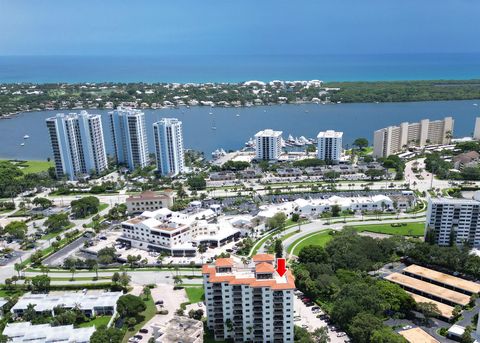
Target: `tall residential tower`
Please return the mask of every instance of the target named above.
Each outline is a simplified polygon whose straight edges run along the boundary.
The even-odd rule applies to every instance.
[[[76,180],[78,177],[88,175],[92,173],[99,174],[108,168],[105,146],[102,127],[101,116],[82,111],[80,114],[73,113],[68,115],[62,114],[58,114],[45,120],[48,128],[54,157],[56,174],[59,178],[67,176],[71,180]]]
[[[207,315],[207,325],[214,333],[216,340],[224,340],[231,339],[235,342],[294,342],[294,294],[295,286],[293,274],[288,269],[284,275],[280,276],[275,269],[275,256],[267,254],[261,254],[253,256],[251,265],[246,266],[237,264],[230,258],[217,258],[213,265],[204,265],[202,269]]]
[[[454,244],[461,245],[466,244],[471,247],[480,248],[480,201],[469,199],[438,198],[429,199],[426,221],[426,231],[425,236],[426,240],[431,240],[436,244],[443,246],[448,246]]]
[[[342,142],[343,132],[337,132],[332,130],[328,130],[323,132],[319,132],[317,138],[318,142],[318,159],[326,161],[333,163],[338,163],[340,160],[342,148]]]
[[[281,152],[282,131],[275,131],[271,129],[266,129],[255,134],[255,141],[256,145],[255,150],[256,154],[255,159],[260,160],[275,161],[279,159]]]
[[[120,107],[109,113],[112,136],[112,140],[114,148],[115,156],[117,163],[124,164],[131,170],[148,166],[149,162],[149,156],[144,112],[136,109]]]
[[[173,176],[184,172],[184,152],[183,143],[182,122],[175,118],[164,118],[153,124],[154,134],[155,148],[158,172],[162,175],[169,176]]]

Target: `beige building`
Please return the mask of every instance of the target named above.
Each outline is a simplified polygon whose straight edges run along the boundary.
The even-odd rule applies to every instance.
[[[405,122],[400,124],[400,126],[392,126],[374,131],[374,150],[373,155],[376,157],[386,157],[401,151],[409,146],[415,146],[419,147],[431,144],[448,144],[452,138],[454,122],[453,117],[446,117],[445,119],[432,121],[425,119],[417,123],[411,123]]]
[[[161,208],[170,208],[173,204],[174,200],[173,191],[171,190],[165,190],[164,192],[160,192],[146,191],[138,195],[133,195],[126,199],[126,203],[127,209],[129,215],[140,214],[146,211],[153,211],[157,210]]]

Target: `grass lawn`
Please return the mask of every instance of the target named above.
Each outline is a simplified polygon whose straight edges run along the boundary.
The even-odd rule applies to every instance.
[[[107,326],[110,320],[111,320],[111,316],[99,316],[94,319],[84,323],[81,323],[78,327],[82,328],[95,326],[95,328],[98,328],[102,326]]]
[[[201,285],[201,287],[186,287],[185,290],[187,294],[188,300],[189,298],[190,303],[197,303],[202,301],[204,296],[204,289]]]
[[[20,296],[24,294],[25,292],[21,290],[15,289],[17,290],[11,290],[1,289],[0,292],[0,297],[5,298],[5,297]]]
[[[106,203],[100,203],[99,207],[98,208],[98,212],[100,212],[106,209],[106,207],[107,209],[109,205]]]
[[[325,246],[326,243],[332,239],[332,236],[328,233],[333,230],[324,230],[322,231],[305,236],[298,239],[289,246],[288,252],[294,255],[298,255],[302,248],[310,245]],[[292,251],[293,247],[299,242],[301,242],[296,246],[294,251]]]
[[[122,343],[127,343],[129,338],[130,338],[136,334],[156,313],[156,307],[152,298],[150,296],[149,299],[145,301],[146,306],[146,310],[141,313],[139,317],[143,318],[140,322],[135,325],[133,331],[127,330],[124,337],[123,338]]]
[[[423,222],[414,222],[410,223],[405,223],[408,224],[404,226],[392,227],[391,224],[369,224],[363,225],[347,226],[353,228],[359,232],[368,232],[386,234],[393,235],[410,236],[414,236],[416,237],[424,235],[425,223]]]
[[[14,164],[20,168],[24,174],[29,174],[38,173],[46,171],[48,171],[49,168],[54,166],[53,162],[42,161],[34,160],[29,160],[25,161],[21,160],[10,160],[8,161]]]
[[[48,233],[41,237],[42,240],[47,240],[52,239],[60,235],[65,231],[74,227],[75,225],[75,224],[70,222],[70,224],[61,230],[62,231]]]

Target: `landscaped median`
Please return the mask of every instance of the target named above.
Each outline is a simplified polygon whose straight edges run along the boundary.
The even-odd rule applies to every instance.
[[[270,238],[279,233],[293,227],[300,225],[307,224],[308,222],[309,221],[299,222],[288,221],[285,223],[290,224],[281,229],[275,229],[271,230],[262,237],[252,248],[248,256],[250,257],[256,255],[261,246]],[[290,237],[291,233],[284,235],[289,237],[287,237],[282,239],[283,240],[287,238]],[[297,233],[299,232],[294,232]]]
[[[403,236],[420,237],[424,236],[425,226],[425,222],[411,222],[405,223],[396,223],[372,224],[345,226],[343,228],[352,228],[359,232],[368,232],[381,234]]]
[[[298,256],[298,255],[302,248],[312,245],[323,246],[327,245],[325,244],[332,239],[331,232],[334,230],[326,229],[324,230],[318,231],[299,238],[290,244],[287,250],[288,254]]]

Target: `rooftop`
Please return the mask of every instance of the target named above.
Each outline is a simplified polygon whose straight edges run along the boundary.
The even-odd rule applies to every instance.
[[[326,131],[322,131],[318,133],[317,138],[342,138],[343,134],[343,132],[339,132],[332,130],[328,130]]]
[[[90,337],[95,332],[95,327],[81,328],[76,329],[71,325],[59,326],[53,327],[48,324],[33,325],[29,322],[18,322],[16,323],[8,323],[3,332],[3,335],[7,336],[12,340],[9,342],[18,343],[22,342],[37,343],[57,342],[74,343],[86,343],[90,341]]]
[[[234,265],[234,263],[233,259],[229,258],[217,258],[215,262],[215,266],[218,267],[230,267]]]
[[[122,292],[89,292],[85,293],[81,292],[52,292],[48,294],[36,294],[28,293],[22,296],[12,308],[11,311],[20,310],[25,310],[29,304],[35,305],[35,311],[52,311],[56,306],[67,307],[74,307],[78,305],[80,309],[85,310],[100,307],[112,307],[116,306],[117,300],[122,294]]]
[[[255,271],[258,273],[274,273],[275,271],[275,269],[273,265],[269,263],[265,262],[260,262],[262,263],[258,263],[255,267]]]
[[[279,137],[281,136],[283,132],[281,131],[275,131],[271,129],[267,129],[260,131],[255,134],[255,137]]]
[[[184,343],[199,342],[199,337],[202,338],[203,334],[203,322],[182,316],[174,316],[169,322],[163,325],[157,325],[160,334],[161,334],[159,338],[162,343],[174,343],[180,342]]]
[[[252,259],[255,262],[272,262],[275,260],[275,256],[271,254],[256,254],[258,255],[254,255]]]
[[[430,269],[426,268],[414,264],[405,268],[404,271],[413,274],[420,276],[420,277],[429,279],[459,289],[472,293],[480,293],[480,284],[457,277]]]
[[[395,272],[385,277],[385,279],[411,289],[413,289],[425,294],[429,294],[456,304],[464,306],[468,304],[471,298],[468,295],[453,291],[449,289],[411,277]]]
[[[225,282],[230,284],[239,285],[247,285],[254,288],[267,287],[273,290],[291,290],[295,289],[294,277],[290,270],[287,270],[285,274],[281,276],[274,270],[274,266],[264,262],[256,264],[252,264],[246,267],[240,264],[234,265],[233,263],[232,271],[226,272],[217,272],[216,268],[218,266],[216,261],[215,266],[205,264],[202,268],[202,275],[209,275],[208,281],[212,283],[221,283]],[[272,274],[272,278],[268,279],[256,279],[257,265],[263,273],[267,272]],[[226,262],[221,261],[222,266]],[[232,265],[224,265],[228,267]]]
[[[430,201],[434,204],[457,204],[461,205],[465,204],[474,205],[480,205],[480,202],[475,200],[470,199],[454,198],[430,198]]]
[[[422,296],[417,294],[406,291],[413,298],[416,303],[431,303],[436,304],[439,310],[442,317],[449,319],[453,317],[453,313],[454,307],[445,304],[428,298]]]
[[[140,194],[136,195],[132,195],[126,199],[127,202],[131,201],[146,200],[153,200],[167,198],[172,196],[172,190],[165,190],[164,192],[160,193],[155,192],[151,191],[146,191]]]
[[[420,328],[416,327],[411,329],[405,330],[400,331],[399,334],[403,336],[405,339],[411,343],[438,343],[440,342]]]

